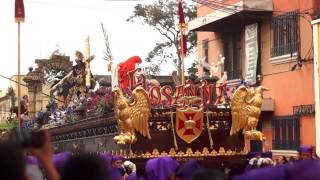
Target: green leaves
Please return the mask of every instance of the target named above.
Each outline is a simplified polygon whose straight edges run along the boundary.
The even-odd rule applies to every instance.
[[[188,74],[196,74],[198,71],[198,67],[197,69],[198,63],[199,62],[193,62],[190,68],[187,69]]]
[[[179,39],[180,33],[178,26],[178,13],[177,0],[157,0],[152,4],[145,5],[141,4],[137,4],[134,8],[133,14],[126,21],[137,23],[135,22],[140,22],[145,25],[151,27],[156,30],[164,37],[161,42],[157,42],[155,47],[150,51],[146,60],[150,64],[146,71],[151,75],[155,75],[159,74],[160,70],[159,66],[163,63],[173,63],[176,67],[180,67],[181,63],[180,51],[180,43]],[[196,4],[192,2],[188,1],[188,3],[193,3],[187,5],[183,4],[185,18],[186,22],[196,17]],[[196,34],[193,32],[188,32],[187,37],[188,53],[191,54],[196,46]]]
[[[11,108],[15,107],[15,103],[16,99],[17,99],[14,91],[12,87],[10,86],[7,90],[6,96],[9,96],[11,101]]]
[[[18,124],[17,120],[15,117],[14,119],[10,119],[10,120],[4,123],[0,123],[0,130],[3,131],[11,131],[13,129],[17,128]]]

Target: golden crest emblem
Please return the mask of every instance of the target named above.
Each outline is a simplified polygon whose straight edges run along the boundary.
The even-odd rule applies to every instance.
[[[204,113],[202,108],[196,109],[189,107],[185,109],[177,109],[176,114],[176,125],[175,129],[178,136],[183,140],[188,143],[190,143],[196,139],[200,136],[203,129],[203,115]]]

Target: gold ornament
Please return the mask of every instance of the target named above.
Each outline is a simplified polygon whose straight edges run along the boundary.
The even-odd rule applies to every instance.
[[[197,150],[194,152],[194,156],[203,156],[199,150]]]
[[[226,151],[228,152],[224,153],[229,156],[234,155],[234,152],[230,149]]]
[[[218,154],[219,153],[215,150],[211,150],[213,151],[209,154],[212,156],[217,156]]]
[[[172,156],[176,156],[176,152],[174,148],[170,148],[169,155]]]
[[[131,104],[124,96],[122,92],[118,87],[113,90],[114,96],[114,102],[115,106],[114,110],[115,112],[115,116],[118,121],[120,134],[114,137],[115,142],[118,144],[134,144],[137,140],[135,133],[136,130],[143,136],[151,139],[149,128],[149,119],[151,112],[150,107],[150,103],[147,92],[141,87],[137,87],[132,93],[133,102]]]
[[[224,147],[220,147],[219,150],[219,155],[225,155],[225,151]]]
[[[136,156],[130,148],[128,156],[130,158],[135,158]]]
[[[236,134],[238,132],[242,129],[244,134],[247,139],[252,140],[256,139],[263,140],[263,134],[259,131],[256,130],[256,129],[261,111],[262,99],[263,99],[262,95],[263,91],[268,90],[268,89],[261,86],[254,88],[247,88],[244,86],[240,86],[235,92],[232,99],[231,103],[232,121],[232,126],[230,131],[230,135]]]
[[[162,151],[161,154],[161,156],[168,156],[168,152],[167,154],[166,151]]]
[[[152,156],[153,155],[149,152],[144,153],[146,154],[142,154],[142,157],[145,158],[151,158]]]
[[[159,157],[160,153],[159,153],[158,149],[153,149],[152,155],[155,157]]]
[[[176,156],[179,157],[183,157],[185,153],[184,152],[180,150],[177,154]]]
[[[207,147],[204,147],[202,152],[202,156],[209,156],[210,153]]]
[[[192,156],[193,154],[193,152],[191,148],[187,148],[186,151],[186,156]]]

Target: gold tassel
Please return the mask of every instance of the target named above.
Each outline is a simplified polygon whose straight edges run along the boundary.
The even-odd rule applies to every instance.
[[[174,112],[171,112],[171,123],[173,135],[174,141],[174,145],[176,150],[178,150],[178,147],[176,137],[174,128],[173,115]]]
[[[210,145],[210,149],[213,149],[213,145],[214,145],[211,133],[209,121],[209,112],[206,112],[206,116],[207,120],[206,124],[208,132],[209,139]]]

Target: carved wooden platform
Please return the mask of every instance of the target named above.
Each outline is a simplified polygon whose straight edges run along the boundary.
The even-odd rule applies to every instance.
[[[115,154],[122,154],[136,163],[143,165],[148,158],[156,157],[161,155],[161,153],[169,155],[171,150],[175,148],[174,137],[171,119],[170,110],[166,109],[153,109],[150,121],[150,126],[151,140],[146,139],[139,135],[137,143],[130,145],[121,146],[114,143],[113,138],[118,132],[118,126],[115,118],[111,114],[101,117],[93,117],[59,127],[53,128],[49,130],[52,136],[52,140],[57,152],[68,151],[80,153],[83,152],[111,152]],[[239,135],[229,136],[229,130],[231,126],[231,120],[230,109],[223,108],[219,109],[210,109],[211,113],[208,115],[210,131],[213,141],[213,149],[210,149],[209,131],[206,125],[207,117],[204,116],[203,130],[200,136],[189,145],[176,135],[176,140],[178,148],[174,157],[180,161],[184,161],[191,158],[195,158],[203,161],[204,165],[210,167],[230,167],[235,164],[240,163],[245,160],[245,156],[243,152],[243,138]],[[203,153],[204,148],[207,149],[211,155]],[[172,120],[175,121],[175,115]]]

